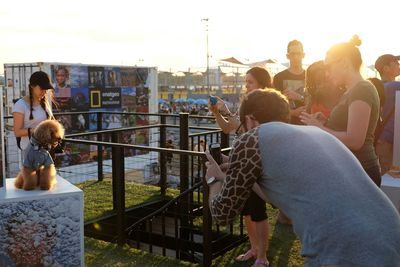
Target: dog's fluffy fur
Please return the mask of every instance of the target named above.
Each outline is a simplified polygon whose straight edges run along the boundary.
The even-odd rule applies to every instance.
[[[23,188],[25,190],[30,190],[34,189],[38,186],[43,190],[50,190],[56,183],[56,170],[54,164],[52,164],[46,167],[42,165],[38,167],[40,168],[34,169],[23,166],[17,177],[15,181],[15,187],[19,188]],[[54,120],[45,120],[38,125],[34,131],[32,136],[43,146],[50,147],[54,148],[57,144],[57,142],[64,138],[64,128],[58,121]]]

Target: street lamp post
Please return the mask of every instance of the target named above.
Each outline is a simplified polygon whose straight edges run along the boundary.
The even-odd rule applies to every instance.
[[[201,19],[201,21],[204,21],[206,26],[206,49],[207,63],[207,67],[206,71],[207,75],[207,92],[209,96],[210,94],[210,88],[209,71],[209,50],[208,33],[208,26],[209,18],[203,18],[205,19]]]

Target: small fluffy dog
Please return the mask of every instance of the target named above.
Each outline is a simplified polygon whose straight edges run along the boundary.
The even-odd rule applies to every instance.
[[[24,158],[22,170],[19,173],[15,181],[15,188],[22,188],[25,190],[30,190],[34,189],[38,186],[43,190],[50,190],[56,183],[56,172],[54,162],[50,154],[50,150],[58,145],[64,137],[64,128],[57,120],[45,120],[38,125],[35,129],[30,140],[30,143],[24,152]]]

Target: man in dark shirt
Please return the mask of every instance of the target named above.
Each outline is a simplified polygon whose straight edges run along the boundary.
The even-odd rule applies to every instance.
[[[305,110],[304,101],[305,74],[305,70],[303,68],[302,61],[305,55],[302,44],[299,40],[294,40],[290,41],[287,47],[287,57],[289,61],[289,67],[285,70],[275,75],[273,81],[274,88],[275,88],[285,94],[288,98],[290,102],[291,112],[291,124],[301,124],[299,118],[300,113]]]

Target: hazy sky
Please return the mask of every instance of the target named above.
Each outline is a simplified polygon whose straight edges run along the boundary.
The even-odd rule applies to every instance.
[[[215,65],[215,60],[232,56],[252,62],[272,58],[286,63],[286,44],[294,38],[303,42],[306,54],[304,62],[309,63],[323,58],[327,49],[335,43],[349,40],[353,34],[358,34],[363,42],[360,48],[366,65],[372,64],[379,55],[385,53],[400,54],[400,12],[400,0],[359,1],[351,0],[278,0],[274,1],[262,0],[258,1],[210,0],[195,1],[161,0],[126,1],[122,0],[105,1],[73,0],[56,1],[38,0],[7,0],[2,2],[0,10],[0,71],[3,72],[3,63],[52,62],[99,64],[156,66],[161,70],[186,70],[190,68],[206,66],[206,28],[202,18],[209,18],[209,51],[211,56],[210,65]]]

